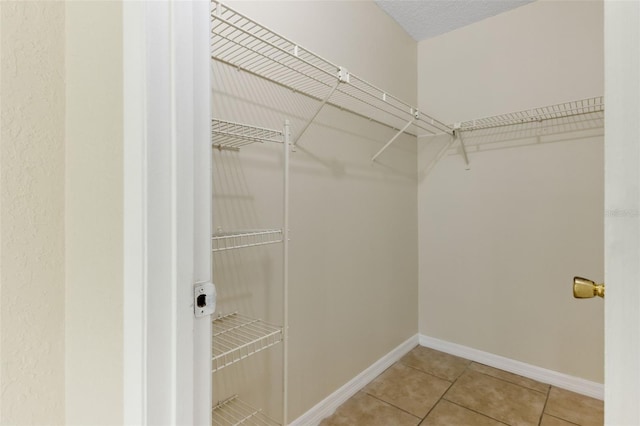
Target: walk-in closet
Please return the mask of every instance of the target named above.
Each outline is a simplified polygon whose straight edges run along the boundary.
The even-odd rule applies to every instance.
[[[418,2],[331,2],[211,1],[212,264],[217,306],[212,318],[212,425],[465,424],[602,424],[604,361],[604,311],[601,299],[579,301],[571,295],[574,275],[604,280],[604,53],[603,2],[524,1],[421,38],[412,33],[409,15]],[[494,386],[500,405],[464,392]],[[430,11],[456,13],[448,2]]]

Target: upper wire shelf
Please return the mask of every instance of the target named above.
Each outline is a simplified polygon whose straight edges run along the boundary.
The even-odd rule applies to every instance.
[[[265,27],[217,0],[213,0],[211,16],[212,23],[211,38],[211,50],[212,58],[318,100],[326,100],[328,104],[396,129],[403,129],[409,121],[417,128],[432,134],[451,133],[452,129],[445,124],[421,112],[414,107],[364,80]]]
[[[284,136],[283,131],[270,129],[227,121],[218,119],[212,119],[212,142],[214,148],[232,150],[238,150],[242,146],[254,143],[261,143],[265,142],[284,143]]]
[[[529,123],[544,122],[548,120],[559,120],[572,117],[584,116],[588,119],[599,119],[603,118],[604,106],[604,97],[601,96],[568,102],[526,110],[472,120],[460,123],[459,131],[469,131],[506,126],[520,125]]]
[[[218,404],[213,408],[212,417],[212,424],[215,426],[232,426],[241,425],[264,426],[279,426],[279,423],[265,415],[261,410],[253,408],[252,406],[241,400],[236,395]]]

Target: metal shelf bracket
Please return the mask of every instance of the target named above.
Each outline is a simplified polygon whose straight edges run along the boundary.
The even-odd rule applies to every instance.
[[[411,112],[414,118],[411,120],[391,138],[371,159],[372,162],[376,160],[379,155],[380,155],[402,134],[417,120],[419,119],[419,111],[411,109]]]
[[[461,132],[460,131],[461,127],[461,123],[455,123],[453,127],[453,136],[460,141],[462,152],[465,163],[465,169],[468,170],[470,169],[470,166],[468,157],[465,144],[464,143]]]
[[[307,122],[304,127],[298,135],[296,139],[293,144],[295,148],[295,146],[311,124],[315,119],[337,89],[340,83],[350,83],[350,74],[348,70],[344,67],[340,66],[337,72],[337,81],[332,87],[330,91],[321,102],[313,115]],[[297,45],[296,47],[296,57],[297,55]]]

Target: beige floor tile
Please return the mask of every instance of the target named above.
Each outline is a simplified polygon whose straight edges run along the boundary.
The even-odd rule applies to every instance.
[[[396,363],[379,376],[364,389],[364,391],[378,398],[404,410],[420,418],[424,417],[446,391],[451,383],[447,381],[406,366],[400,363]]]
[[[534,390],[545,393],[549,390],[550,385],[546,384],[521,376],[474,362],[469,367],[470,369],[516,384]]]
[[[358,425],[375,426],[416,426],[420,421],[420,419],[375,398],[363,392],[359,392],[338,408],[334,414],[321,422],[320,426],[354,426]]]
[[[604,422],[604,405],[603,401],[588,397],[572,392],[554,387],[550,390],[549,396],[545,410],[545,413],[582,426],[601,426]]]
[[[519,425],[537,425],[541,416],[546,397],[544,393],[537,392],[472,370],[467,370],[454,384],[443,397],[448,400],[514,426]]]
[[[441,400],[433,409],[420,425],[425,426],[503,426],[504,424],[483,415],[459,406],[445,400]]]
[[[542,420],[541,421],[540,426],[575,426],[575,424],[566,421],[546,414],[543,414]]]
[[[428,348],[420,346],[417,346],[400,360],[401,363],[421,370],[427,373],[431,374],[449,381],[454,381],[464,371],[471,361]]]

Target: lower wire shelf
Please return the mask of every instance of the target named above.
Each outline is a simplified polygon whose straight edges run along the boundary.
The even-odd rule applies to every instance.
[[[282,328],[236,313],[226,315],[213,319],[213,344],[212,373],[270,347],[282,341],[283,337]]]
[[[212,251],[215,252],[234,249],[258,246],[282,242],[282,229],[267,229],[265,230],[239,231],[223,232],[218,232],[212,236]]]
[[[245,402],[239,399],[237,395],[219,403],[213,408],[212,419],[212,425],[217,426],[245,425],[262,426],[280,426],[280,424],[264,414],[261,410],[254,408]]]

